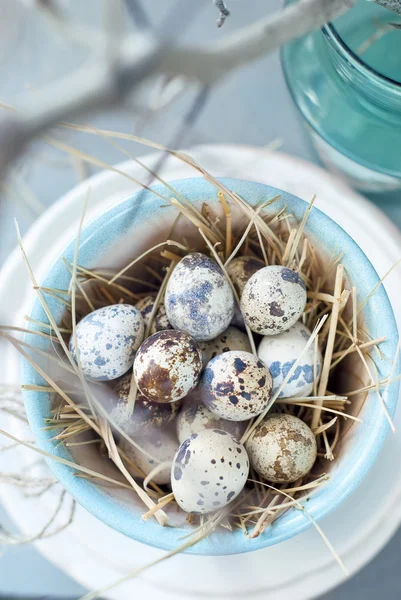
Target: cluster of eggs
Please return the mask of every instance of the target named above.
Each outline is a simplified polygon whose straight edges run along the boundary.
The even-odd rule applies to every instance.
[[[281,387],[280,397],[308,396],[312,391],[314,378],[319,375],[321,358],[316,356],[313,349],[304,353],[292,376],[282,385],[310,336],[310,332],[299,320],[306,303],[306,289],[302,278],[291,269],[281,266],[265,266],[261,260],[250,256],[233,259],[228,266],[229,281],[215,261],[200,253],[193,253],[182,258],[173,271],[167,284],[164,301],[154,315],[149,337],[142,339],[154,307],[155,295],[149,294],[133,306],[125,304],[112,305],[92,312],[80,321],[70,341],[70,350],[87,379],[112,382],[116,398],[112,408],[112,419],[138,443],[139,448],[122,439],[120,445],[137,476],[139,470],[146,476],[154,470],[153,481],[161,485],[170,483],[178,505],[187,512],[208,513],[226,505],[236,498],[246,484],[250,466],[266,480],[276,483],[293,482],[310,472],[316,458],[316,441],[311,429],[299,418],[286,414],[269,414],[254,430],[244,446],[240,441],[251,418],[258,416],[266,409],[273,394]],[[252,353],[248,335],[243,331],[245,324],[260,337],[257,356]],[[128,398],[133,375],[138,391],[133,414],[128,414]],[[240,296],[240,306],[236,306],[232,285]]]

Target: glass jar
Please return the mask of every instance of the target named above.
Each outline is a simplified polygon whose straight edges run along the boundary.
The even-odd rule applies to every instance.
[[[307,125],[315,148],[324,164],[332,171],[339,173],[353,186],[366,192],[401,191],[401,31],[388,24],[398,20],[395,14],[363,0],[333,23],[283,47],[281,52],[283,69],[290,92]]]

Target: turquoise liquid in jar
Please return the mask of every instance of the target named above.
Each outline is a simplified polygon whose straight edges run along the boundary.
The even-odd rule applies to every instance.
[[[401,18],[394,13],[365,0],[360,0],[356,6],[327,26],[287,45],[282,50],[282,62],[289,89],[298,108],[305,119],[315,147],[323,163],[331,170],[340,174],[353,186],[364,191],[383,193],[401,189],[401,30],[390,27],[390,23],[401,22]]]

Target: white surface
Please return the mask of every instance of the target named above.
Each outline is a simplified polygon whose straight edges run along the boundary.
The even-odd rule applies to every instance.
[[[237,596],[266,597],[279,600],[312,598],[323,593],[344,580],[344,576],[313,528],[298,537],[274,547],[244,555],[221,557],[178,556],[151,569],[142,576],[109,593],[108,598],[120,600],[146,593],[157,594],[161,600],[172,600],[181,597],[233,598]],[[381,212],[319,168],[293,158],[248,147],[199,147],[192,153],[203,166],[214,174],[252,179],[275,185],[309,200],[315,192],[318,196],[317,206],[334,218],[355,238],[382,276],[401,256],[401,242],[398,232]],[[401,435],[389,435],[377,463],[354,495],[336,511],[322,521],[321,525],[351,573],[360,568],[380,550],[401,522],[401,467],[399,459],[401,448]],[[38,549],[49,559],[87,588],[102,587],[125,572],[162,555],[160,551],[141,545],[115,532],[79,507],[73,525],[58,536],[37,543]],[[53,259],[75,233],[87,184],[82,184],[45,213],[26,236],[25,244],[39,281]],[[2,294],[1,322],[21,322],[21,316],[28,311],[32,298],[27,276],[18,253],[11,256],[0,277],[0,293],[12,283],[14,296]],[[51,498],[26,500],[12,488],[3,492],[2,501],[22,531],[32,531],[32,520],[40,522],[48,515]],[[106,172],[91,181],[91,197],[97,200],[88,213],[91,217],[134,191],[136,187],[127,179]],[[193,170],[170,158],[161,175],[170,180],[196,175]],[[392,274],[386,285],[400,324],[401,320],[401,304],[398,275]],[[0,372],[0,377],[10,382],[18,382],[18,362],[11,352],[1,363],[7,366],[7,373]],[[25,452],[8,452],[7,467],[32,461],[32,456]],[[126,163],[124,168],[138,175],[138,166]],[[395,416],[396,425],[401,429],[401,405]],[[154,163],[154,156],[143,159],[148,164]],[[6,457],[3,453],[0,457],[0,469]]]

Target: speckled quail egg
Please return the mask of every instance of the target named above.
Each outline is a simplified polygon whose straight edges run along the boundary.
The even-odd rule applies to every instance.
[[[177,503],[184,511],[205,514],[222,508],[236,498],[243,488],[247,480],[249,469],[249,462],[245,448],[228,433],[221,430],[211,429],[194,433],[181,444],[174,458],[171,474],[171,485]]]
[[[294,271],[286,267],[276,265],[264,267],[255,273],[248,281],[244,288],[241,298],[241,309],[243,317],[252,331],[265,335],[275,335],[290,328],[300,317],[305,307],[306,301],[306,287],[301,277]]]
[[[300,418],[287,414],[273,414],[264,419],[261,424],[257,426],[246,444],[250,462],[254,469],[264,478],[274,483],[286,483],[293,482],[307,474],[311,469],[316,459],[317,448],[315,438],[312,431]]]
[[[268,367],[273,378],[273,392],[275,393],[294,364],[301,354],[312,333],[301,322],[297,322],[289,329],[275,336],[267,336],[263,337],[258,349],[258,355],[264,364]],[[279,397],[285,398],[299,396],[308,396],[313,389],[315,352],[313,344],[303,355],[293,374],[280,393]],[[321,368],[321,353],[319,349],[316,356],[316,375],[319,376]]]
[[[144,330],[144,324],[140,312],[133,306],[125,304],[115,304],[96,310],[84,317],[78,324],[76,330],[79,358],[84,376],[91,380],[106,381],[115,379],[126,373],[133,365],[135,353],[143,340]],[[77,350],[75,344],[74,336],[71,336],[69,345],[72,356],[77,362]]]
[[[244,421],[230,421],[220,418],[215,415],[202,403],[188,398],[180,410],[176,422],[178,439],[180,443],[191,436],[193,433],[197,433],[205,429],[218,429],[229,432],[236,440],[240,440],[248,424]]]
[[[146,455],[124,438],[120,441],[120,447],[127,456],[146,476],[160,463],[168,463],[151,479],[155,484],[162,485],[170,483],[172,461],[177,451],[179,444],[174,431],[170,428],[166,429],[157,428],[147,432],[146,436],[140,437],[135,439],[139,446],[145,450],[152,458]],[[127,470],[133,475],[137,475],[137,471],[126,462]]]
[[[111,417],[129,436],[135,436],[142,433],[146,430],[164,427],[173,420],[179,409],[179,403],[158,403],[150,401],[140,393],[137,393],[133,414],[129,414],[128,409],[128,399],[131,383],[132,372],[128,372],[123,378],[119,380],[114,390],[116,396],[113,399],[113,405],[111,411]]]
[[[164,330],[156,333],[146,339],[140,347],[135,358],[134,367],[135,380],[141,393],[150,400],[163,403],[176,401],[186,396],[197,385],[202,368],[202,355],[198,346],[194,339],[185,332],[174,330]]]
[[[272,379],[269,371],[262,361],[249,352],[239,351],[229,351],[216,357],[209,362],[202,376],[200,387],[202,401],[212,413],[224,419],[235,421],[243,421],[258,415],[266,408],[272,393]]]
[[[230,326],[221,334],[214,339],[206,342],[200,342],[199,344],[202,354],[204,367],[213,358],[222,353],[233,350],[241,350],[251,352],[251,348],[248,336],[245,333],[234,327]]]
[[[252,275],[265,266],[265,264],[260,258],[249,256],[241,256],[233,259],[227,266],[227,271],[240,297],[241,296],[246,283]]]
[[[167,317],[165,309],[164,303],[161,303],[158,308],[155,315],[150,331],[151,335],[156,332],[168,329],[173,329]],[[156,294],[149,294],[140,299],[136,304],[136,308],[140,311],[144,321],[146,327],[152,312],[156,296]]]
[[[187,332],[197,341],[211,340],[227,329],[234,314],[234,296],[229,283],[218,265],[210,258],[200,253],[194,253],[186,256],[177,264],[168,282],[165,294],[165,306],[168,319],[174,328]]]
[[[240,256],[232,260],[227,267],[227,271],[240,297],[241,297],[243,289],[249,278],[261,268],[265,266],[264,262],[256,257],[248,256]],[[243,330],[245,329],[245,324],[240,307],[237,303],[235,303],[234,314],[231,324],[236,327]]]

